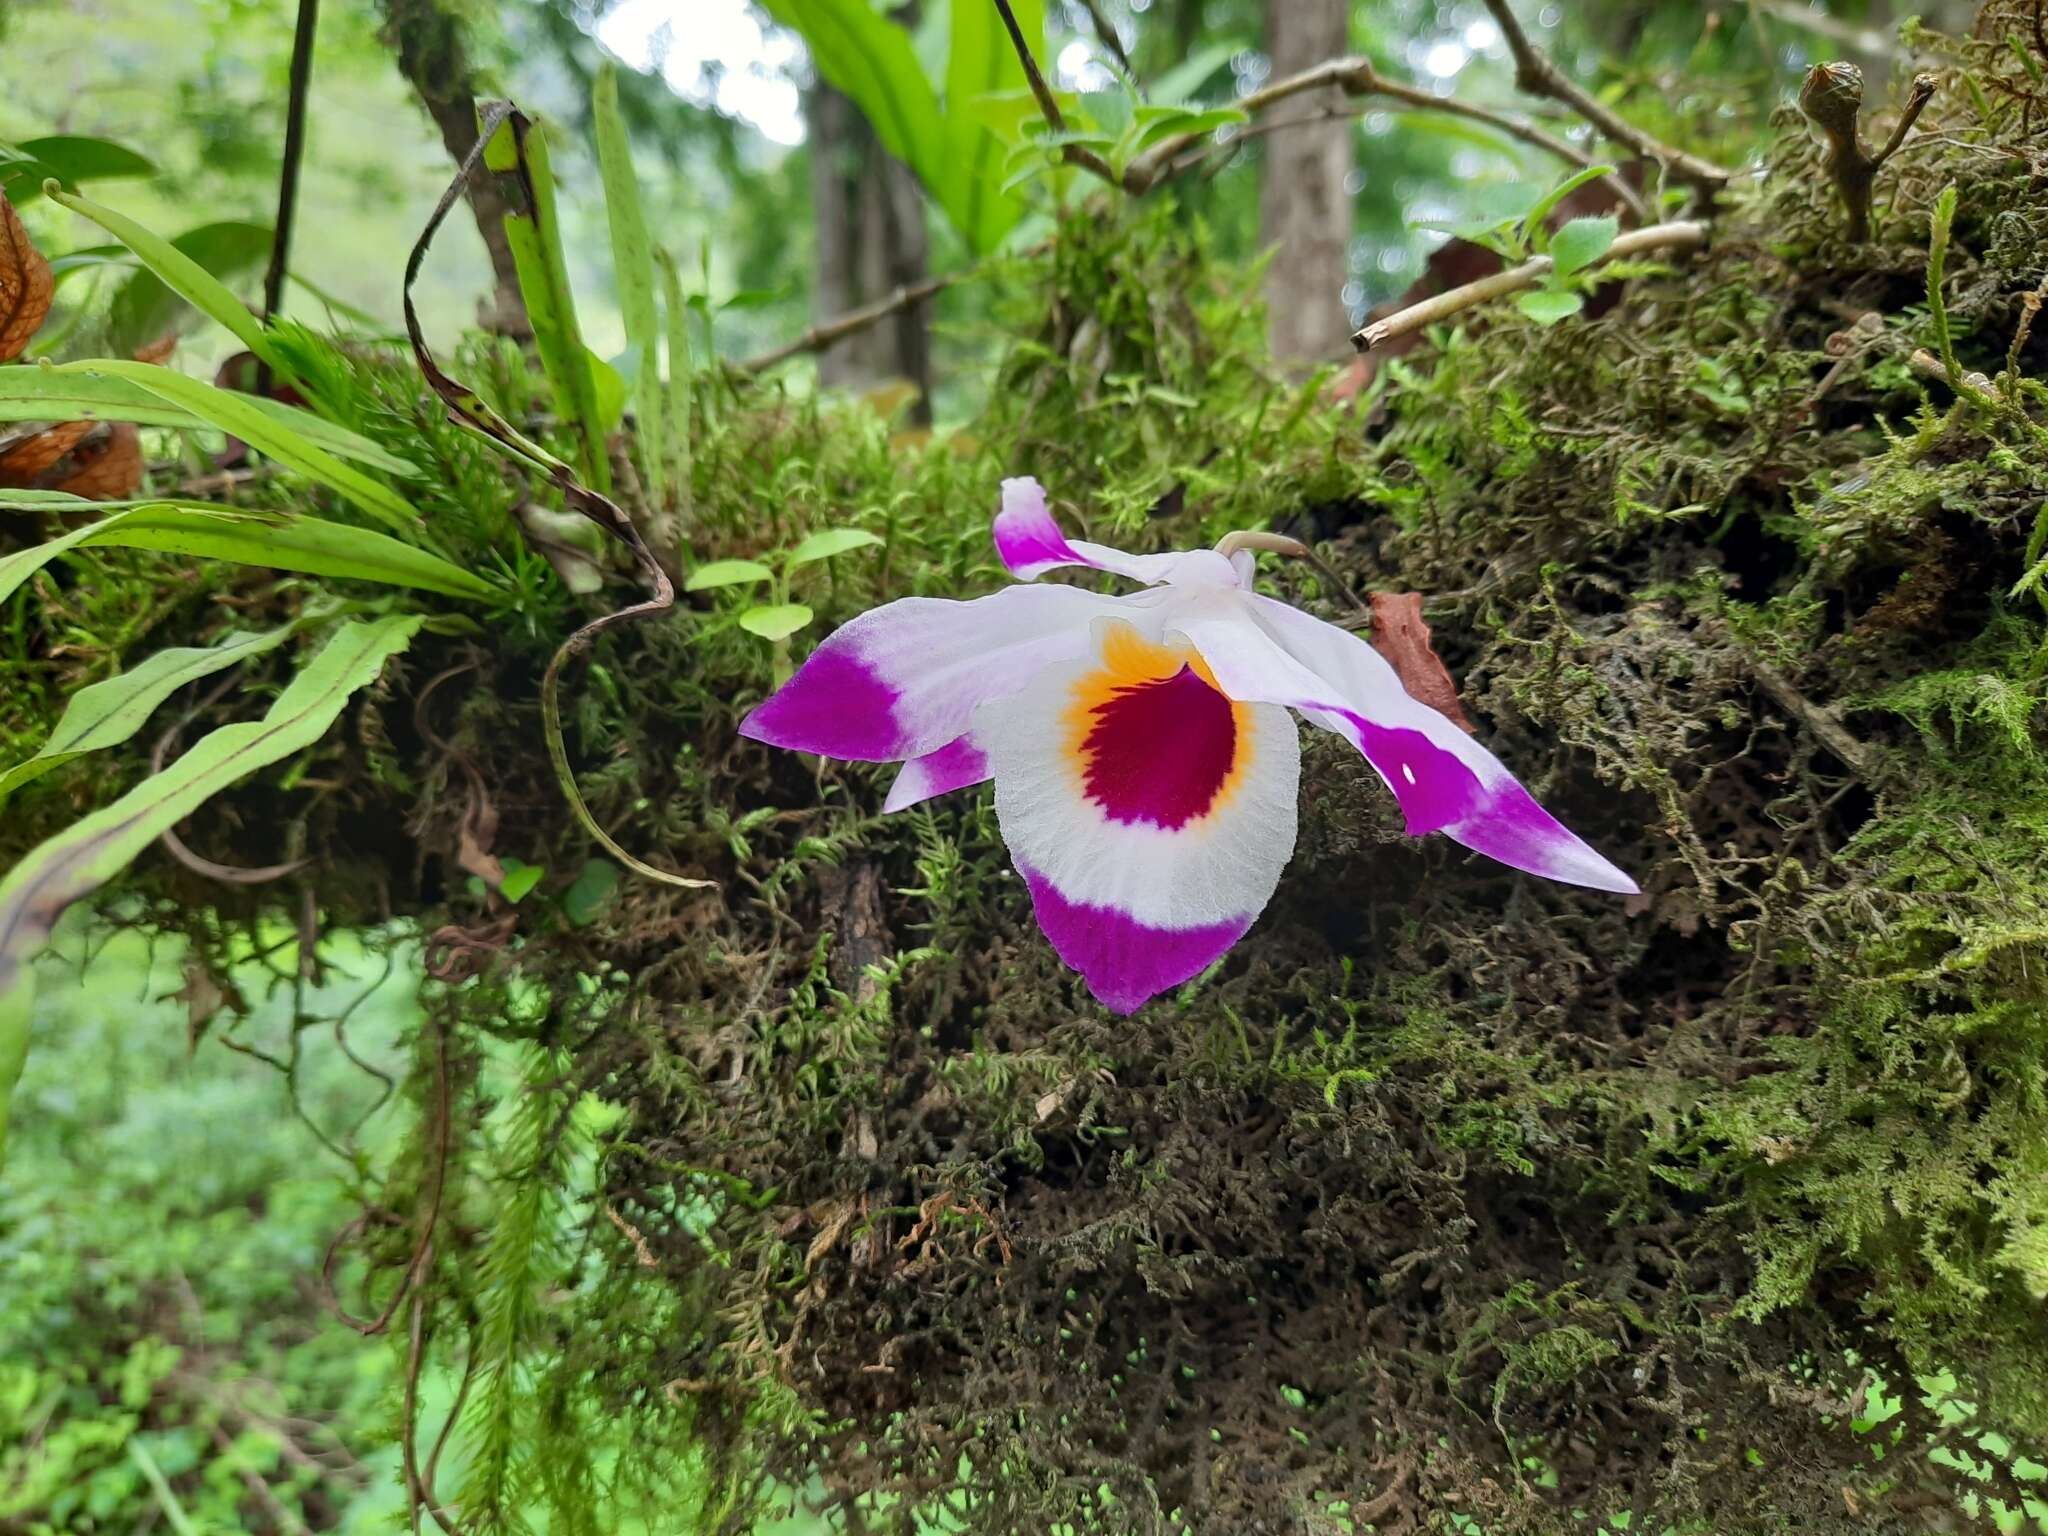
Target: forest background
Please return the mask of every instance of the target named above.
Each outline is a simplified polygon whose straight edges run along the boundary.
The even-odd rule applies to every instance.
[[[1268,430],[1291,446],[1303,413],[1358,409],[1407,375],[1353,365],[1350,329],[1446,273],[1448,232],[1492,238],[1570,170],[1486,122],[1338,95],[1283,132],[1229,120],[1231,106],[1297,69],[1356,54],[1418,94],[1536,123],[1588,160],[1602,146],[1559,109],[1520,93],[1507,37],[1481,0],[1061,0],[1047,8],[1043,58],[1055,89],[1113,116],[1130,80],[1201,108],[1188,167],[1129,246],[1085,249],[1049,282],[1038,264],[1095,187],[1072,175],[987,245],[882,150],[864,107],[821,78],[804,38],[817,7],[720,0],[325,0],[311,59],[295,239],[278,316],[399,352],[404,259],[453,174],[461,122],[479,100],[505,96],[549,126],[568,278],[588,346],[628,381],[638,367],[591,103],[614,90],[648,227],[675,258],[704,365],[732,364],[728,422],[759,412],[758,447],[833,462],[841,484],[885,483],[890,456],[981,454],[1024,375],[1016,348],[1059,283],[1182,283],[1202,310],[1190,328],[1276,382]],[[296,910],[255,910],[208,958],[115,896],[103,921],[74,909],[47,958],[0,1194],[0,1531],[372,1531],[419,1516],[420,1424],[453,1426],[432,1451],[449,1486],[531,1458],[547,1402],[493,1424],[465,1406],[474,1367],[336,1324],[336,1245],[416,1150],[423,963],[418,937],[326,932],[309,967]],[[12,0],[0,10],[0,145],[99,139],[143,158],[85,190],[195,253],[230,290],[256,301],[271,257],[298,16],[266,0]],[[1976,7],[1836,3],[1590,0],[1518,9],[1537,44],[1600,94],[1749,174],[1791,163],[1805,179],[1799,216],[1836,206],[1797,93],[1816,61],[1860,62],[1874,113],[1894,113],[1931,32],[1969,36]],[[1874,1338],[1867,1359],[1838,1330],[1771,1361],[1805,1413],[1831,1515],[1878,1530],[2048,1527],[2028,1412],[1991,1412],[1958,1342],[1992,1335],[1936,1318],[1935,1354]],[[1383,1461],[1400,1497],[1376,1527],[1499,1533],[1554,1516],[1568,1529],[1693,1529],[1647,1473],[1588,1478],[1568,1420],[1521,1407],[1600,1372],[1661,1329],[1553,1274],[1540,1292],[1507,1286],[1461,1335],[1485,1365],[1459,1411],[1502,1455],[1490,1472],[1418,1473],[1409,1450]],[[661,1448],[632,1416],[588,1446],[583,1477],[638,1488],[633,1505],[597,1500],[596,1529],[840,1530],[898,1519],[934,1531],[997,1519],[975,1501],[1003,1479],[981,1467],[962,1490],[910,1477],[878,1502],[826,1456],[806,1481],[787,1447],[832,1440],[815,1404],[764,1393]],[[553,1103],[562,1066],[515,1030],[473,1042],[480,1158],[546,1142],[563,1246],[643,1241],[608,1186],[602,1151],[643,1108],[631,1096],[576,1095],[543,1135],[520,1121],[522,1096]],[[57,306],[32,355],[67,357],[174,340],[173,367],[209,380],[242,344],[191,307],[145,287],[99,226],[8,181],[40,250],[101,252],[61,266]],[[482,336],[523,341],[510,268],[458,209],[413,291],[429,346],[476,364]],[[1048,1530],[1137,1524],[1111,1462],[1079,1457],[1066,1486],[994,1493]],[[1375,1529],[1361,1484],[1296,1463],[1285,1530]],[[529,1469],[489,1517],[499,1528],[573,1529],[577,1500]],[[1546,1145],[1538,1092],[1459,1146],[1512,1170]],[[1879,239],[1911,243],[1892,276],[1923,290],[1933,188],[1916,185]],[[1176,411],[1206,404],[1119,352],[1093,386]],[[615,869],[556,863],[548,888],[572,928],[603,908]],[[1762,411],[1756,379],[1704,353],[1689,384],[1709,411]],[[954,0],[892,11],[929,73],[942,77]],[[820,349],[808,330],[937,277],[935,296]],[[1326,465],[1254,508],[1277,519],[1350,497]],[[2006,1310],[1991,1354],[2038,1363],[2040,1330]],[[577,547],[553,555],[544,630],[579,582]],[[1277,1423],[1317,1411],[1312,1391],[1282,1382],[1268,1403]],[[1906,351],[1875,396],[1906,430]],[[1737,1460],[1804,1455],[1776,1424]],[[759,822],[740,816],[718,830],[743,868]],[[2036,693],[1998,717],[2016,739],[2037,733]],[[671,1482],[652,1493],[624,1471],[654,1449]],[[1338,1106],[1352,1067],[1324,1069],[1307,1097]],[[2018,8],[2007,70],[2038,78]],[[814,1210],[792,1241],[818,1256],[832,1223]],[[1142,480],[1115,489],[1120,515],[1160,500]],[[501,1017],[545,1007],[502,976]],[[30,624],[26,590],[2,608],[19,650]],[[156,482],[191,462],[149,438]],[[958,567],[963,533],[916,535]],[[993,1460],[1018,1481],[1039,1444]],[[875,994],[822,971],[802,986]],[[47,699],[5,723],[46,729]],[[925,495],[952,470],[906,470]],[[1757,1531],[1814,1528],[1765,1512]],[[1870,1316],[1911,1312],[1890,1292]],[[1998,1290],[1974,1270],[1957,1292]],[[748,1432],[780,1447],[751,1458]]]

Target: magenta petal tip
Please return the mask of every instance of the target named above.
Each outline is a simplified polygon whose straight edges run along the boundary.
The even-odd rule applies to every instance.
[[[1256,913],[1190,929],[1167,929],[1144,924],[1116,908],[1072,902],[1035,871],[1019,863],[1018,868],[1026,880],[1040,927],[1061,961],[1080,974],[1092,994],[1110,1011],[1127,1017],[1160,992],[1189,981],[1229,950],[1251,926]]]

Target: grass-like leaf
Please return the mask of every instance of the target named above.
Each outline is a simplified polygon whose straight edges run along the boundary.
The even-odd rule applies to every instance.
[[[114,747],[130,739],[165,700],[181,687],[277,648],[296,631],[334,613],[330,606],[265,632],[232,632],[211,646],[171,648],[155,653],[123,673],[88,686],[72,696],[52,733],[34,756],[0,773],[0,804],[13,790],[79,757]]]
[[[650,499],[657,507],[667,500],[663,487],[670,466],[664,447],[665,408],[660,367],[661,334],[656,302],[653,251],[619,102],[617,67],[608,61],[599,71],[593,94],[595,134],[610,231],[615,278],[628,344],[638,352],[639,364],[632,391],[636,404],[636,444]]]
[[[664,248],[656,252],[662,288],[667,351],[666,418],[664,437],[670,448],[678,517],[687,522],[692,510],[693,484],[693,353],[688,334],[689,309],[684,299],[676,263]]]
[[[52,200],[93,221],[133,251],[137,258],[169,288],[235,335],[249,350],[284,378],[296,378],[284,356],[272,344],[268,330],[240,299],[203,266],[172,243],[126,215],[92,200],[51,185],[44,188]]]
[[[195,430],[216,427],[212,420],[124,377],[37,366],[0,369],[0,421],[51,420],[127,421],[142,425]],[[254,395],[237,395],[233,398],[260,413],[279,429],[290,432],[333,455],[399,476],[416,475],[417,467],[365,437],[297,407]],[[197,380],[187,380],[199,392],[229,393]]]
[[[488,582],[440,557],[372,530],[294,514],[231,508],[187,500],[142,503],[40,545],[0,557],[0,602],[4,600],[35,572],[69,550],[99,546],[131,547],[226,560],[254,566],[421,589],[470,600],[490,600],[499,594]],[[47,494],[0,492],[0,507],[48,508],[54,501]],[[97,508],[97,504],[73,498],[66,504]]]
[[[559,225],[557,200],[545,135],[539,124],[521,120],[500,130],[503,135],[519,134],[518,152],[510,163],[519,165],[532,192],[532,212],[509,215],[505,227],[538,352],[555,395],[558,413],[578,435],[578,471],[585,483],[608,495],[612,487],[592,358],[580,332]],[[507,168],[495,146],[486,157],[495,168]]]
[[[156,273],[146,270],[133,272],[115,292],[107,313],[106,347],[114,354],[127,356],[176,329],[185,315],[179,298]],[[261,271],[274,243],[271,226],[238,219],[204,223],[171,238],[168,244],[222,282]]]
[[[389,658],[405,649],[422,623],[421,615],[395,615],[371,621],[346,623],[296,675],[261,720],[230,725],[212,731],[161,772],[153,774],[110,805],[76,822],[35,848],[0,881],[0,1158],[4,1158],[8,1103],[26,1054],[34,990],[32,960],[65,910],[122,872],[148,845],[211,798],[253,772],[294,755],[317,742],[333,724],[352,695],[375,679]]]
[[[422,530],[420,517],[407,502],[386,486],[335,457],[312,440],[257,408],[250,397],[218,388],[168,369],[140,362],[93,359],[52,368],[56,374],[91,373],[124,380],[241,439],[278,462],[342,494],[362,510],[401,534],[417,537]]]

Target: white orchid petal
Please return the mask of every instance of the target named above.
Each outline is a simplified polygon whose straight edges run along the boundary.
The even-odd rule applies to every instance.
[[[987,746],[1002,834],[1031,891],[1037,918],[1056,950],[1107,1006],[1124,1013],[1196,974],[1234,944],[1268,902],[1294,844],[1299,763],[1298,729],[1282,708],[1229,701],[1202,675],[1199,660],[1184,648],[1163,647],[1126,622],[1098,621],[1088,655],[1049,668],[1021,692],[980,710],[975,733]]]
[[[1285,705],[1352,742],[1378,772],[1401,805],[1411,835],[1436,831],[1508,865],[1557,880],[1620,893],[1635,893],[1635,882],[1543,810],[1493,754],[1439,713],[1409,696],[1386,660],[1361,638],[1268,597],[1207,596],[1176,608],[1169,627],[1186,635],[1214,671],[1220,687],[1233,698]]]
[[[828,636],[792,678],[743,721],[740,733],[773,745],[847,759],[885,761],[915,758],[942,748],[968,730],[977,705],[1020,688],[1048,664],[1078,656],[1087,648],[1090,620],[1143,602],[1144,594],[1116,598],[1056,585],[1013,587],[970,601],[907,597],[860,615]]]
[[[1048,509],[1043,490],[1034,478],[1020,477],[1003,480],[1001,508],[994,523],[994,538],[1001,561],[1019,580],[1032,581],[1049,570],[1074,566],[1098,569],[1143,583],[1234,588],[1248,583],[1235,563],[1213,550],[1180,551],[1153,555],[1133,555],[1104,545],[1066,538]]]

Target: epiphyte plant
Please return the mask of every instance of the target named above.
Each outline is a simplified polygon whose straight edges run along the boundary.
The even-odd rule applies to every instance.
[[[1016,584],[973,601],[905,597],[863,614],[831,634],[796,673],[742,722],[742,733],[773,745],[840,758],[904,763],[883,807],[890,812],[993,778],[999,827],[1048,941],[1104,1005],[1122,1014],[1207,969],[1244,935],[1270,898],[1294,848],[1300,751],[1289,709],[1356,746],[1393,793],[1412,836],[1436,831],[1514,868],[1607,892],[1636,893],[1636,883],[1545,811],[1487,748],[1404,688],[1391,665],[1362,638],[1253,589],[1256,536],[1232,535],[1216,548],[1139,556],[1064,536],[1034,479],[1005,480],[993,540]],[[1035,578],[1075,565],[1143,582],[1144,590],[1113,596]]]

